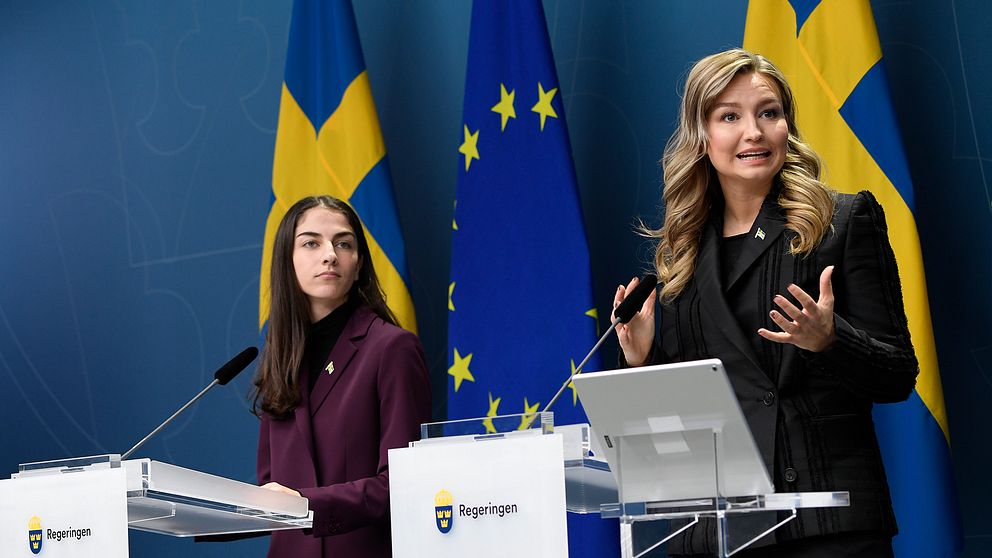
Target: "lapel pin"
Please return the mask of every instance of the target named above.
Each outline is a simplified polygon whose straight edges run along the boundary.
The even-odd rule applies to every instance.
[[[759,227],[754,237],[760,240],[764,240],[765,236],[765,232]]]
[[[329,375],[333,373],[334,371],[334,364],[332,360],[331,362],[329,362],[325,369]]]

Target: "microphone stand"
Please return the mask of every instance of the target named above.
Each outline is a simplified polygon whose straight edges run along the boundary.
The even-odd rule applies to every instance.
[[[154,436],[179,415],[204,395],[212,388],[221,382],[215,378],[211,383],[199,393],[156,428],[121,456],[121,460],[125,460],[136,450]]]
[[[577,367],[573,376],[580,374],[583,368],[594,354],[605,341],[611,332],[615,331],[615,328],[622,318],[616,317],[612,322],[607,330]],[[554,396],[541,412],[546,412],[557,400],[560,397],[571,382],[570,376],[562,385]]]
[[[562,385],[556,393],[540,412],[546,412],[558,399],[564,392],[572,381],[572,376],[580,374],[583,368],[594,354],[605,341],[610,334],[614,331],[616,326],[620,323],[621,317],[615,317],[608,328],[589,352],[576,368],[575,373],[570,376]],[[538,415],[534,414],[526,424],[525,429],[529,429]]]
[[[636,287],[626,295],[622,302],[615,308],[612,315],[613,319],[610,325],[604,333],[578,366],[573,374],[571,374],[540,413],[546,412],[557,400],[572,381],[573,377],[581,372],[585,365],[619,323],[628,323],[638,311],[657,286],[657,277],[651,273],[642,278]],[[530,428],[538,415],[534,414],[526,424],[525,429]]]
[[[214,380],[199,393],[120,457],[123,461],[193,404],[197,401],[216,385],[226,385],[252,362],[258,356],[258,349],[254,347],[248,347],[219,368],[214,374]]]

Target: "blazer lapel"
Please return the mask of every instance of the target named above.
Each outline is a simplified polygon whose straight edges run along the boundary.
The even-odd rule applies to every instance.
[[[310,416],[315,415],[328,395],[343,375],[347,373],[348,366],[358,349],[357,341],[366,336],[376,316],[371,310],[364,306],[356,309],[338,339],[325,362],[325,367],[329,367],[332,362],[333,366],[331,373],[322,371],[309,397],[309,410]]]
[[[775,243],[785,229],[785,217],[780,207],[773,198],[774,193],[766,198],[745,240],[740,254],[729,273],[727,283],[724,287],[724,292],[729,292],[747,269],[751,267],[766,250]]]
[[[700,250],[694,275],[701,300],[701,305],[710,315],[717,327],[746,358],[754,365],[756,369],[761,370],[758,360],[750,344],[745,337],[736,318],[730,309],[720,284],[719,254],[717,232],[710,222],[703,227]]]

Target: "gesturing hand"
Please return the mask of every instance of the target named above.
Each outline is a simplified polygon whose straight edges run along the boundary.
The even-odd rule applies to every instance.
[[[627,363],[632,366],[640,366],[646,363],[654,341],[655,332],[654,311],[657,296],[656,291],[652,291],[643,304],[641,308],[627,324],[620,324],[616,326],[617,335]],[[632,289],[638,285],[639,279],[635,277],[626,286],[620,285],[616,292],[613,307],[614,311]],[[611,322],[613,318],[611,314]]]
[[[834,313],[834,298],[831,279],[834,266],[828,266],[822,272],[820,278],[820,298],[815,301],[804,291],[796,285],[790,283],[788,290],[802,306],[802,311],[781,295],[776,295],[773,300],[778,307],[787,314],[788,318],[775,309],[770,312],[770,317],[783,331],[775,332],[762,328],[757,331],[763,338],[780,343],[788,343],[812,352],[820,352],[829,347],[835,340]]]

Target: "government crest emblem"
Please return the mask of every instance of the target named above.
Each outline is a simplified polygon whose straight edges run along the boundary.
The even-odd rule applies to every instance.
[[[42,531],[40,518],[34,516],[29,520],[28,527],[28,537],[29,547],[32,553],[37,555],[41,552],[43,541],[43,531]]]
[[[436,526],[442,534],[446,534],[451,530],[453,521],[452,504],[452,497],[451,493],[444,489],[440,489],[434,497]]]

